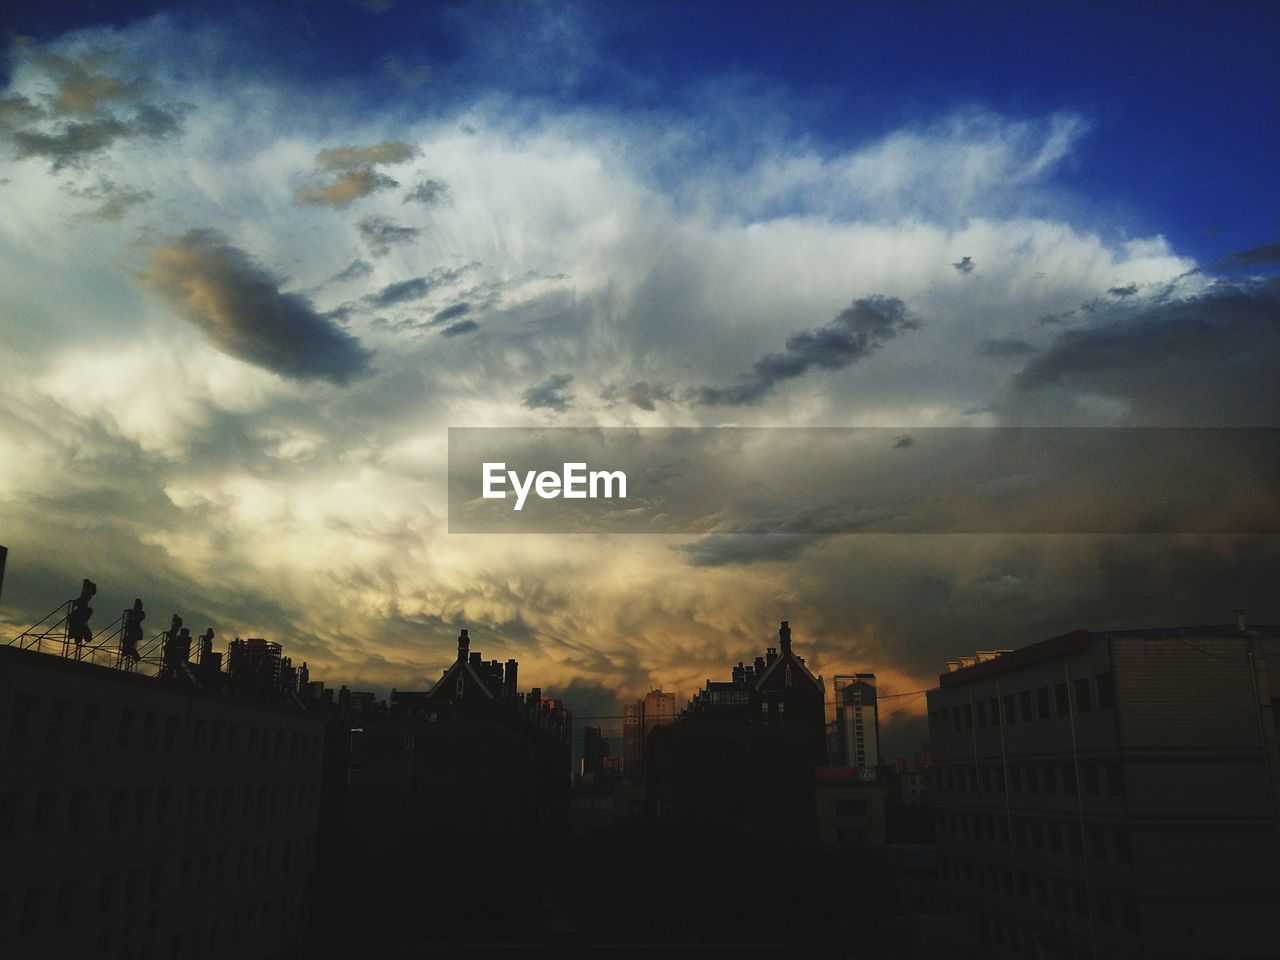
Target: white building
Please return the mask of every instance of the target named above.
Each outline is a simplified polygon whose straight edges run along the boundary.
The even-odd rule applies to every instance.
[[[249,704],[176,683],[14,647],[0,647],[0,957],[270,958],[297,943],[307,914],[306,889],[314,862],[320,787],[323,724],[305,713]]]
[[[942,892],[962,928],[992,957],[1109,958],[1257,958],[1277,956],[1274,907],[1280,903],[1279,760],[1275,740],[1280,673],[1268,674],[1267,661],[1280,665],[1280,628],[1240,626],[1073,633],[949,670],[928,698]]]

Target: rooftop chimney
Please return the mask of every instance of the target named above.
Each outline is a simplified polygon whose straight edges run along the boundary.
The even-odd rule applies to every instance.
[[[757,675],[764,673],[766,663],[765,658],[761,656],[754,657],[754,667]]]
[[[518,689],[518,662],[514,659],[508,659],[505,670],[504,683],[504,699],[509,703],[515,703]]]
[[[779,630],[779,645],[782,655],[786,656],[791,653],[791,633],[789,621],[782,621]]]
[[[469,646],[469,638],[467,629],[462,629],[458,638],[458,660],[467,660]]]
[[[469,664],[474,668],[480,668],[482,665],[482,653],[478,651],[469,653]]]

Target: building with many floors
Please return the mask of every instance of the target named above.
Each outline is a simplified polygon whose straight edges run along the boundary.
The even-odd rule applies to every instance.
[[[1275,957],[1277,949],[1273,907],[1280,902],[1280,765],[1276,737],[1280,671],[1280,627],[1247,628],[1237,625],[1148,630],[1078,631],[1018,649],[955,663],[927,696],[942,892],[954,916],[987,956],[1000,957],[1201,959]]]
[[[276,957],[297,943],[307,915],[308,888],[315,857],[321,782],[323,722],[291,696],[246,698],[228,675],[170,661],[182,670],[153,676],[15,646],[0,646],[0,956],[55,958]],[[242,681],[262,695],[252,673]]]

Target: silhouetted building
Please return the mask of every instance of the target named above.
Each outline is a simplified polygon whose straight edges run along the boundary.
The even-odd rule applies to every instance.
[[[348,821],[359,840],[370,852],[392,854],[441,830],[468,831],[531,830],[563,827],[568,813],[572,717],[559,701],[543,696],[539,687],[526,694],[517,693],[517,662],[484,661],[480,653],[470,651],[467,630],[461,631],[457,658],[428,693],[394,691],[385,711],[372,711],[352,733],[348,789]]]
[[[601,727],[584,726],[583,747],[579,773],[583,776],[602,776],[605,771],[605,760],[609,755],[609,739],[602,736]]]
[[[1091,632],[1081,630],[1004,654],[952,665],[928,698],[942,888],[948,904],[987,956],[1228,958],[1275,956],[1274,904],[1280,903],[1277,715],[1280,687],[1268,666],[1280,663],[1280,627],[1245,628],[1237,626]]]
[[[789,624],[784,621],[779,631],[779,648],[771,647],[751,665],[737,664],[729,681],[710,681],[689,703],[673,725],[656,729],[649,739],[651,761],[648,776],[653,811],[659,817],[725,820],[764,836],[792,842],[816,842],[815,769],[826,765],[824,684],[793,651]]]
[[[855,767],[874,771],[880,763],[876,678],[874,673],[860,673],[852,675],[838,675],[833,678],[833,689],[835,704],[834,739],[834,753],[830,760],[833,766]]]
[[[307,892],[314,862],[320,790],[322,722],[299,708],[235,697],[220,680],[193,686],[189,674],[155,677],[15,646],[0,646],[0,955],[15,957],[277,957],[297,943],[307,912]]]
[[[655,728],[673,723],[678,709],[675,694],[656,689],[651,691],[635,702],[624,705],[623,748],[623,769],[629,776],[644,776],[646,747],[649,736]]]

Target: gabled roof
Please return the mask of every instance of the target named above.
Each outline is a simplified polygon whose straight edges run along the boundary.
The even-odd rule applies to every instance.
[[[445,672],[432,688],[429,695],[433,699],[445,699],[446,682],[456,675],[459,669],[464,670],[490,700],[498,700],[496,696],[489,686],[474,669],[466,659],[458,658]]]
[[[813,684],[821,690],[822,685],[815,675],[811,672],[800,658],[791,653],[780,654],[755,680],[755,690],[763,690],[763,682],[784,662],[794,663]]]

